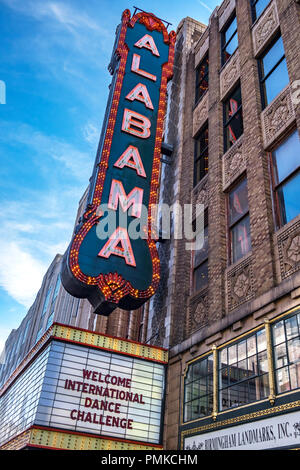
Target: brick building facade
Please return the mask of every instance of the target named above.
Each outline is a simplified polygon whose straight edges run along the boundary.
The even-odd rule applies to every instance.
[[[186,239],[163,240],[157,244],[161,263],[161,282],[156,294],[143,308],[132,312],[116,310],[107,317],[93,315],[89,302],[72,298],[60,287],[56,313],[52,320],[97,332],[168,348],[169,356],[164,424],[164,449],[242,447],[245,441],[249,448],[299,447],[300,441],[300,364],[300,147],[299,142],[300,110],[299,103],[300,5],[296,0],[226,0],[212,12],[208,27],[188,16],[178,25],[173,79],[168,85],[168,101],[164,140],[173,147],[172,155],[162,157],[161,173],[160,204],[193,204],[195,218],[196,204],[202,204],[205,209],[204,245],[199,251],[186,251]],[[26,347],[22,345],[22,357],[32,348],[40,333],[45,332],[50,316],[51,299],[47,310],[48,320],[42,314],[48,289],[57,275],[61,259],[58,255],[53,262],[44,280],[40,295],[20,327],[21,336],[14,330],[7,342],[12,348],[18,337],[24,336],[29,318],[34,318]],[[18,363],[14,360],[2,375],[2,383]],[[77,314],[73,315],[69,304],[63,307],[63,300],[77,303]],[[87,193],[80,204],[76,221],[85,208]],[[249,439],[237,444],[237,433]],[[45,318],[42,332],[38,326],[41,317]],[[248,425],[257,430],[255,434],[249,434]]]
[[[161,245],[161,257],[167,264],[169,272],[162,291],[151,300],[150,319],[160,318],[165,334],[157,343],[169,348],[168,384],[165,429],[165,448],[170,449],[205,445],[198,440],[208,430],[226,430],[228,424],[253,422],[255,416],[276,416],[286,410],[299,410],[299,324],[296,319],[300,300],[300,266],[299,141],[300,109],[298,102],[300,36],[299,31],[300,6],[293,0],[264,1],[230,0],[215,9],[204,32],[200,24],[186,17],[178,29],[176,70],[169,95],[169,117],[166,128],[166,141],[174,146],[172,162],[163,173],[162,196],[167,203],[204,204],[206,225],[204,247],[195,254],[185,250],[185,240],[172,240]],[[276,337],[276,332],[284,323],[286,336]],[[241,350],[239,358],[249,363],[238,362],[237,347]],[[280,355],[275,342],[282,341]],[[296,322],[292,333],[286,328]]]

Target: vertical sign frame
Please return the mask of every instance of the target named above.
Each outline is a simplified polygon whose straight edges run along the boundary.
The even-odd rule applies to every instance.
[[[154,294],[160,281],[160,263],[153,235],[151,209],[157,202],[159,180],[161,148],[166,101],[167,82],[172,78],[176,35],[174,31],[168,32],[163,22],[151,13],[141,12],[136,14],[131,18],[130,10],[124,10],[118,41],[114,54],[119,61],[105,133],[90,203],[83,216],[83,223],[74,235],[68,250],[64,257],[62,269],[62,282],[66,290],[75,297],[88,298],[96,313],[108,315],[117,307],[129,310],[138,308]],[[99,207],[107,203],[111,210],[119,213],[126,212],[132,219],[141,217],[142,202],[148,209],[146,224],[140,227],[144,231],[143,241],[134,241],[128,236],[127,227],[119,227],[102,242],[97,239],[97,228],[104,214]],[[160,71],[147,68],[147,58],[159,62]],[[132,31],[138,31],[130,48],[126,42]],[[132,77],[139,81],[132,89]],[[127,140],[122,148],[122,144],[126,134]],[[125,166],[124,182],[121,178]],[[116,152],[116,142],[117,138],[119,147]],[[161,58],[159,49],[164,49]],[[143,116],[139,111],[144,108]],[[153,96],[147,90],[152,90]]]

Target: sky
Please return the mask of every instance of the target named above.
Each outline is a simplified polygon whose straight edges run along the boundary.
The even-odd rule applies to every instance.
[[[32,303],[41,285],[44,274],[57,253],[63,254],[70,241],[79,200],[86,188],[91,175],[103,119],[111,77],[107,69],[115,37],[115,30],[120,21],[122,13],[128,7],[132,13],[136,6],[172,23],[168,30],[175,29],[182,18],[189,16],[207,24],[212,11],[222,1],[178,0],[135,0],[133,4],[124,0],[0,0],[0,84],[5,85],[5,103],[0,105],[0,206],[2,214],[0,228],[0,352],[11,330],[18,327]]]

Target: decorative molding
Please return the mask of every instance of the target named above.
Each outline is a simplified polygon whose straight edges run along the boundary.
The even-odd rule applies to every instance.
[[[231,90],[238,80],[240,76],[240,65],[239,52],[240,51],[236,50],[232,57],[231,57],[222,70],[220,76],[220,96],[222,100],[227,93]]]
[[[208,118],[208,92],[206,92],[203,96],[201,100],[198,104],[193,113],[193,138]]]
[[[300,220],[298,217],[294,223],[288,225],[286,229],[280,232],[280,234],[276,234],[279,257],[280,275],[282,280],[288,277],[300,269]]]
[[[266,150],[278,137],[282,135],[285,131],[295,119],[295,113],[292,102],[291,96],[290,85],[284,88],[277,98],[273,100],[267,108],[265,108],[261,114],[261,120],[263,136],[264,146]]]
[[[223,28],[227,21],[229,19],[235,8],[236,3],[235,0],[228,0],[227,2],[225,1],[219,9],[218,11],[219,13],[219,32]]]
[[[279,27],[279,20],[276,2],[277,1],[273,0],[269,6],[262,15],[257,22],[253,27],[252,31],[252,35],[254,52],[254,56],[257,56],[262,50],[270,41],[276,33]]]
[[[223,167],[223,190],[225,191],[236,179],[239,176],[246,170],[247,164],[247,160],[246,156],[243,151],[243,139],[241,135],[241,138],[224,154],[222,159]]]
[[[60,430],[48,428],[41,428],[34,426],[17,437],[12,439],[0,448],[2,450],[18,450],[27,446],[29,447],[45,449],[72,450],[111,450],[162,450],[163,446],[152,444],[146,444],[138,442],[113,439],[111,439],[104,437],[100,437],[90,434]]]
[[[208,207],[209,198],[208,187],[208,175],[207,175],[194,187],[192,192],[193,214],[193,218],[195,218],[196,212],[195,214],[196,205],[199,204],[203,204],[205,209],[206,208]]]
[[[248,256],[247,258],[238,263],[233,267],[228,269],[226,274],[227,282],[227,295],[228,311],[230,311],[254,297],[255,293],[254,284],[254,279],[252,265],[252,257]]]
[[[189,305],[189,333],[197,330],[202,327],[208,323],[208,289],[204,288],[199,294],[194,296],[195,297],[190,298]]]

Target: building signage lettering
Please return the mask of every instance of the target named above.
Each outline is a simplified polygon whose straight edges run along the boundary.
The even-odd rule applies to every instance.
[[[74,409],[69,413],[72,420],[88,422],[108,426],[132,429],[133,420],[108,415],[98,414],[93,410],[108,411],[111,413],[121,413],[120,409],[122,402],[115,402],[107,401],[108,398],[135,403],[144,404],[143,395],[129,391],[122,390],[105,386],[100,386],[70,379],[66,379],[64,387],[66,389],[85,393],[91,395],[97,395],[105,399],[100,399],[88,397],[84,397],[83,407],[93,411],[78,410]],[[131,379],[108,374],[104,374],[89,370],[83,369],[82,372],[84,381],[85,379],[109,385],[113,385],[124,388],[131,389]]]
[[[112,91],[103,142],[100,143],[90,190],[89,204],[66,254],[62,271],[62,282],[67,291],[76,297],[88,298],[94,307],[96,313],[107,315],[117,307],[129,310],[138,308],[152,296],[157,288],[160,277],[159,260],[152,229],[153,224],[151,208],[156,204],[159,179],[159,170],[164,117],[165,111],[167,82],[172,76],[174,54],[175,32],[168,33],[163,22],[152,14],[143,12],[135,14],[131,19],[129,10],[124,11],[115,56],[119,61],[112,84]],[[105,228],[106,217],[116,216],[115,229]],[[139,237],[132,236],[128,226],[132,223],[139,228]],[[146,219],[142,214],[144,206],[148,209]]]
[[[254,422],[248,424],[236,426],[232,428],[189,437],[185,438],[184,443],[184,449],[189,450],[232,450],[261,449],[276,448],[299,445],[300,441],[300,411],[295,412]]]

